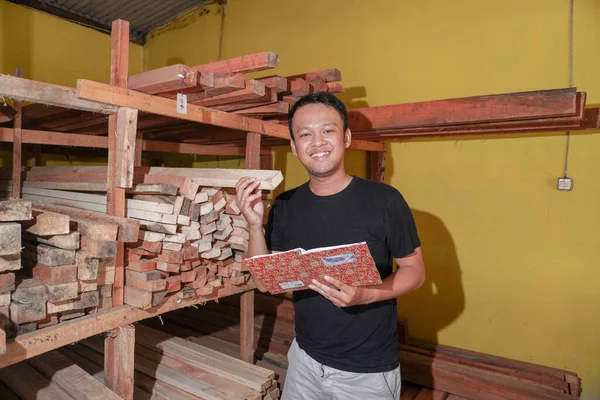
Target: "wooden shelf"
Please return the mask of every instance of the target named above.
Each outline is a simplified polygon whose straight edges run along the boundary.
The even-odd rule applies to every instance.
[[[21,335],[12,340],[7,342],[7,353],[0,356],[0,368],[5,367],[24,360],[75,342],[94,335],[145,319],[153,317],[167,312],[242,293],[252,291],[256,288],[251,280],[247,284],[240,286],[225,286],[221,288],[214,294],[207,296],[196,296],[181,300],[171,298],[165,303],[153,308],[144,310],[125,305],[62,323],[27,334]]]

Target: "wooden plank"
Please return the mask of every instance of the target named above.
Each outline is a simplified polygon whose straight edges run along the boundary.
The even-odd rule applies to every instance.
[[[510,121],[537,118],[551,118],[577,115],[576,88],[546,90],[478,96],[381,106],[348,110],[348,126],[354,132],[429,126],[451,125],[482,122],[493,122]]]
[[[386,154],[385,150],[380,152],[369,152],[369,179],[379,182],[384,182],[385,178],[385,168]]]
[[[198,71],[182,64],[175,64],[143,72],[128,77],[128,88],[150,94],[154,94],[162,92],[175,91],[190,87],[196,87],[198,83]]]
[[[265,117],[272,116],[287,115],[290,107],[289,103],[285,102],[279,102],[275,103],[253,107],[242,109],[233,112],[240,115],[247,115],[255,117]]]
[[[9,255],[16,254],[20,253],[21,249],[21,224],[14,222],[9,223],[0,223],[0,256],[4,256]],[[0,293],[3,293],[2,289]]]
[[[231,169],[189,168],[148,167],[138,170],[145,172],[144,181],[150,183],[155,177],[164,176],[171,176],[188,177],[199,183],[200,186],[209,187],[234,188],[240,178],[246,176],[255,177],[261,181],[260,189],[267,190],[273,190],[282,182],[283,178],[281,171],[275,170],[259,170],[260,164],[254,169]]]
[[[109,336],[105,339],[105,352],[104,373],[106,386],[118,395],[127,400],[133,399],[134,385],[134,362],[135,340],[135,328],[131,325],[123,325],[113,330]]]
[[[200,105],[206,107],[213,107],[254,100],[265,96],[265,86],[256,80],[247,80],[245,86],[245,88],[243,89],[228,93],[215,96],[207,96],[205,91],[194,94],[190,94],[187,99],[189,104]]]
[[[6,333],[3,325],[0,325],[0,355],[6,353]],[[0,393],[1,395],[1,391]]]
[[[224,296],[229,296],[256,288],[251,280],[244,286],[226,286],[218,289],[209,296],[194,296],[184,299],[168,298],[162,305],[143,310],[128,306],[121,306],[99,312],[95,315],[86,316],[73,321],[68,321],[34,332],[22,335],[7,343],[7,353],[0,356],[0,368],[11,365],[23,360],[72,343],[87,337],[131,323],[194,304],[205,302]]]
[[[274,378],[274,372],[242,361],[189,341],[151,328],[140,324],[135,335],[139,344],[149,348],[161,350],[167,356],[184,360],[189,364],[261,392],[271,385],[270,379]]]
[[[150,140],[144,140],[143,145],[143,151],[166,152],[184,154],[212,155],[221,156],[237,156],[245,154],[245,148],[240,146],[226,146],[204,145],[191,144],[185,143]]]
[[[13,123],[13,141],[12,164],[12,197],[16,199],[21,198],[21,177],[22,155],[22,103],[15,99],[14,104],[15,115]],[[22,75],[22,68],[17,68],[15,76],[21,79]]]
[[[286,78],[291,81],[298,78],[303,79],[309,82],[315,81],[334,82],[342,80],[341,73],[342,72],[337,69],[329,69],[325,70],[318,71],[302,74],[287,76]]]
[[[115,172],[116,186],[120,188],[131,188],[133,184],[133,170],[134,170],[137,122],[138,110],[122,107],[120,107],[117,114],[117,129],[116,133],[117,137],[116,148],[116,167]]]
[[[112,400],[117,400],[121,398],[117,394],[107,387],[97,381],[90,375],[80,367],[56,351],[52,351],[38,356],[27,361],[32,365],[49,378],[52,383],[56,384],[74,399],[89,400],[95,399]]]
[[[77,98],[75,89],[67,87],[15,77],[4,74],[0,74],[0,96],[7,97],[20,101],[24,101],[42,104],[105,114],[114,114],[118,110],[115,106],[108,104],[99,104],[95,102]]]
[[[277,67],[279,63],[279,58],[277,54],[272,52],[261,52],[223,60],[195,66],[193,68],[199,71],[205,71],[217,73],[219,72],[242,73],[256,72]]]
[[[91,148],[108,148],[108,141],[106,137],[99,137],[81,134],[52,132],[48,131],[23,129],[22,132],[22,143],[33,144],[50,144],[56,146],[73,146]],[[0,128],[0,141],[5,142],[12,142],[12,129],[8,128]]]
[[[43,236],[69,234],[70,230],[70,223],[69,216],[67,215],[41,210],[34,209],[32,212],[32,219],[27,221],[23,221],[23,231],[36,235]]]
[[[49,380],[32,366],[26,362],[21,362],[10,367],[12,368],[0,369],[0,379],[16,393],[20,398],[25,399],[64,400],[72,400],[73,398],[57,385]]]
[[[24,221],[32,219],[32,213],[31,202],[27,201],[19,200],[9,200],[5,201],[0,201],[0,222]]]

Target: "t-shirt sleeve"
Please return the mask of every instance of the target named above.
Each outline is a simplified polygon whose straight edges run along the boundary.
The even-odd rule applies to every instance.
[[[268,251],[283,251],[284,244],[283,237],[283,232],[281,228],[282,224],[281,217],[281,210],[282,206],[280,202],[276,199],[273,204],[269,212],[267,223],[265,230],[265,238]]]
[[[395,191],[390,197],[387,203],[388,230],[387,243],[391,251],[392,257],[397,258],[401,258],[409,255],[413,253],[415,249],[421,246],[413,214],[404,198],[399,192]]]

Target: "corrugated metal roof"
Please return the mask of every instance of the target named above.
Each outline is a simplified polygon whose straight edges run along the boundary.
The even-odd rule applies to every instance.
[[[67,15],[60,15],[52,10],[59,9],[109,28],[115,19],[129,20],[131,33],[137,36],[144,37],[152,30],[169,22],[178,16],[194,7],[213,2],[212,0],[7,0],[16,3],[31,7],[69,19]],[[81,21],[71,20],[82,23]]]

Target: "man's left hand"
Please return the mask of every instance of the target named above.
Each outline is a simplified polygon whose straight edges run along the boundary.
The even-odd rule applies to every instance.
[[[366,303],[366,294],[364,288],[351,286],[344,283],[337,279],[325,275],[324,279],[334,287],[331,287],[321,283],[313,279],[309,288],[317,292],[332,302],[339,307],[347,307]]]

